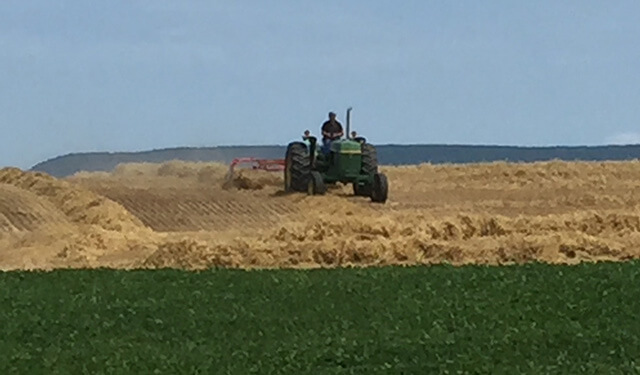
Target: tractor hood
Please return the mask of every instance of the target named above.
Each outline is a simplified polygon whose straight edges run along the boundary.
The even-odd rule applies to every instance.
[[[331,144],[331,151],[342,154],[361,154],[361,143],[347,139],[343,140],[336,141]]]

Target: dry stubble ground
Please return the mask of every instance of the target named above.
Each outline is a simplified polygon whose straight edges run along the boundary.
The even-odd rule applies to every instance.
[[[538,261],[554,263],[576,263],[581,261],[624,260],[640,257],[640,231],[639,200],[640,162],[554,162],[529,164],[425,165],[381,168],[390,178],[390,198],[386,205],[373,204],[364,198],[352,197],[350,186],[338,186],[322,197],[309,197],[302,194],[283,195],[281,174],[243,170],[235,182],[239,188],[223,189],[226,166],[214,163],[124,164],[109,173],[81,173],[63,180],[12,169],[0,170],[0,263],[2,269],[77,267],[174,267],[192,269],[214,266],[237,267],[294,267],[298,268],[397,264],[468,263],[499,264]]]

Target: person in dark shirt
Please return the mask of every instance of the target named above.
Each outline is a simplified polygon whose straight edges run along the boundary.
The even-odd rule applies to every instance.
[[[342,137],[344,133],[343,132],[343,128],[340,122],[336,118],[336,114],[330,111],[329,116],[329,120],[324,122],[321,129],[323,138],[323,145],[322,150],[326,155],[330,149],[331,142]]]

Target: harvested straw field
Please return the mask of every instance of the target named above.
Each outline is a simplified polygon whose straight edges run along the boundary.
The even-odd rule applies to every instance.
[[[283,193],[281,173],[241,170],[232,181],[225,183],[226,165],[211,163],[188,163],[175,161],[162,164],[122,164],[109,173],[79,173],[63,180],[46,175],[9,168],[0,170],[0,265],[2,269],[43,269],[88,267],[141,268],[168,267],[198,269],[215,266],[241,268],[312,268],[319,267],[433,264],[505,264],[537,261],[570,264],[586,261],[639,259],[640,255],[640,162],[546,162],[530,164],[495,163],[460,165],[424,165],[381,168],[389,177],[389,199],[386,204],[373,204],[366,198],[352,196],[352,186],[332,186],[325,197]]]

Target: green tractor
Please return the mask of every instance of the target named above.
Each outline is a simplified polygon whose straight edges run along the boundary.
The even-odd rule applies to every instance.
[[[352,184],[354,195],[368,197],[375,203],[385,203],[388,195],[388,181],[386,176],[378,171],[377,156],[375,147],[367,142],[365,138],[357,136],[355,132],[350,133],[350,113],[353,108],[347,108],[346,138],[333,141],[327,154],[319,150],[317,138],[306,131],[301,141],[294,141],[289,144],[286,151],[284,172],[285,192],[306,192],[310,195],[321,195],[326,193],[328,185],[333,185],[339,182],[346,184]]]

